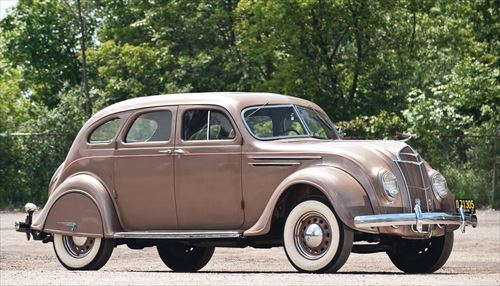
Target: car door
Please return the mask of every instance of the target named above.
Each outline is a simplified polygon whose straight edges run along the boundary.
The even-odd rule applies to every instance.
[[[243,223],[244,218],[243,213],[241,175],[241,158],[242,138],[228,112],[221,107],[213,106],[179,106],[177,117],[176,138],[174,155],[175,171],[175,183],[178,223],[180,229],[217,230],[226,229],[238,229]]]
[[[175,126],[177,107],[148,108],[136,111],[130,116],[117,141],[114,159],[114,181],[117,205],[123,227],[127,230],[165,230],[177,228],[177,221],[175,205],[174,176],[174,166],[172,151],[174,146]]]

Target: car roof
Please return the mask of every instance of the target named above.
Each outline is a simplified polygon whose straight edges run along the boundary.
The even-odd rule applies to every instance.
[[[93,117],[91,121],[98,120],[112,114],[125,111],[151,107],[171,105],[217,105],[223,107],[232,113],[239,113],[243,109],[250,106],[258,106],[266,103],[270,105],[281,104],[296,104],[322,110],[319,106],[309,101],[295,97],[271,93],[247,92],[207,92],[203,93],[186,93],[168,94],[151,96],[139,97],[119,102],[109,106],[96,113]]]

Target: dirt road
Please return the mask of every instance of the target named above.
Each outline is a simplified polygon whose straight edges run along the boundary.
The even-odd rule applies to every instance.
[[[172,272],[163,265],[154,248],[149,248],[142,250],[131,250],[124,246],[116,248],[110,260],[99,272],[76,272],[65,270],[58,262],[53,251],[51,243],[46,244],[36,241],[26,241],[22,233],[16,233],[13,229],[14,220],[23,218],[23,213],[0,213],[0,285],[107,285],[111,284],[124,285],[284,285],[446,285],[500,285],[500,211],[485,210],[478,212],[479,227],[475,229],[469,228],[464,235],[456,231],[454,250],[446,265],[439,271],[431,275],[405,275],[393,266],[387,256],[383,253],[363,255],[353,253],[338,274],[301,274],[296,272],[288,262],[282,248],[277,248],[265,250],[248,248],[242,249],[218,248],[210,263],[198,273],[189,274]]]

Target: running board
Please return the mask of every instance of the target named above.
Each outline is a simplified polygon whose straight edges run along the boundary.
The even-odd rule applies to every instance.
[[[238,238],[242,237],[242,233],[237,231],[135,231],[131,232],[118,232],[114,234],[114,239],[204,239],[227,238]]]

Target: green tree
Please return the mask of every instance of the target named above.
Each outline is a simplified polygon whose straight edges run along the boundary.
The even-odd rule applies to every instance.
[[[80,84],[80,66],[78,56],[78,29],[77,20],[74,15],[62,1],[34,0],[20,0],[17,7],[4,19],[0,23],[1,39],[4,43],[2,51],[9,65],[17,69],[22,75],[20,81],[21,91],[38,102],[51,108],[55,107],[58,103],[57,94],[66,82],[71,85]]]
[[[402,139],[408,131],[413,136],[409,143],[417,147],[424,157],[448,177],[450,186],[460,195],[470,194],[484,203],[491,203],[488,191],[493,180],[492,168],[496,161],[492,154],[498,130],[498,115],[500,30],[499,7],[497,0],[458,1],[410,0],[406,1],[322,0],[271,1],[257,0],[157,0],[103,0],[97,1],[81,0],[83,22],[87,28],[90,97],[95,111],[110,104],[133,97],[164,93],[196,91],[256,91],[277,92],[305,98],[317,103],[353,137]],[[82,113],[84,94],[80,91],[82,83],[80,29],[76,0],[20,0],[19,5],[0,21],[0,131],[0,183],[1,205],[22,202],[27,196],[43,201],[50,174],[63,159],[73,137],[84,120]],[[4,136],[17,131],[44,134],[30,137]]]
[[[415,135],[412,143],[421,149],[425,156],[433,165],[444,170],[452,176],[451,186],[457,188],[462,195],[468,194],[474,196],[484,202],[489,201],[493,171],[497,159],[493,156],[493,141],[499,134],[498,123],[500,119],[498,111],[500,88],[498,81],[500,74],[499,70],[476,60],[467,59],[456,65],[451,74],[444,77],[442,81],[424,90],[417,90],[411,94],[409,109],[405,111],[406,119],[411,123],[410,132]],[[467,177],[478,176],[474,180],[464,179]],[[479,189],[476,184],[482,185]]]
[[[13,186],[6,191],[11,194],[11,203],[18,205],[25,203],[28,199],[37,204],[43,204],[47,198],[47,188],[50,180],[54,172],[57,168],[64,160],[69,149],[77,133],[85,121],[85,116],[84,111],[81,107],[81,86],[69,87],[67,86],[57,94],[59,104],[54,108],[49,110],[47,107],[39,105],[31,108],[33,113],[28,121],[18,131],[34,134],[30,136],[14,137],[16,149],[15,154],[19,161],[14,165],[18,168],[14,177],[12,177]]]
[[[94,76],[91,82],[93,89],[94,98],[96,101],[97,108],[106,106],[119,101],[140,96],[152,95],[161,93],[167,91],[166,73],[165,69],[161,67],[160,62],[161,55],[159,50],[144,45],[136,46],[130,44],[118,45],[113,41],[110,40],[101,44],[98,49],[89,51],[89,64],[91,68],[91,72]]]
[[[10,137],[9,134],[16,132],[21,125],[28,120],[28,116],[25,112],[29,105],[27,100],[17,96],[20,92],[20,73],[15,69],[10,68],[4,64],[1,54],[0,57],[0,207],[16,202],[22,195],[14,192],[17,188],[17,180],[18,170],[21,169],[20,163],[23,159],[21,155],[18,151],[19,147],[15,138]]]
[[[401,74],[398,68],[406,66],[400,63],[400,51],[408,48],[397,45],[405,34],[408,24],[398,20],[407,13],[405,7],[395,2],[379,1],[337,1],[319,0],[286,2],[280,1],[241,1],[238,9],[241,20],[238,25],[238,33],[241,38],[241,48],[249,64],[250,72],[255,79],[253,88],[259,90],[269,90],[298,96],[318,102],[334,119],[350,119],[361,113],[372,115],[379,113],[381,106],[390,111],[401,109],[404,103],[404,92],[391,94],[385,90],[395,91],[397,83],[394,78]]]

